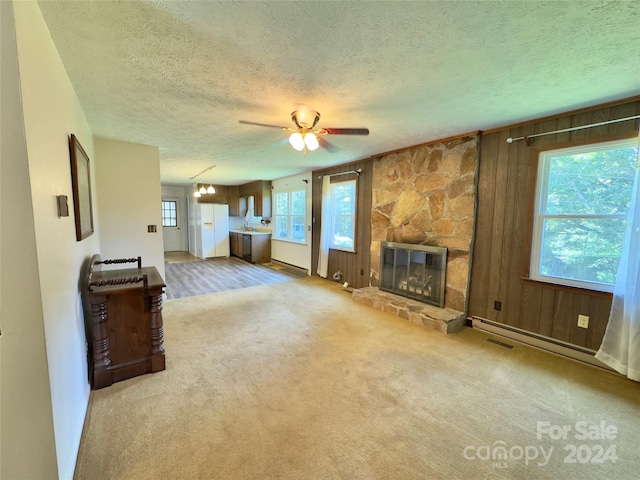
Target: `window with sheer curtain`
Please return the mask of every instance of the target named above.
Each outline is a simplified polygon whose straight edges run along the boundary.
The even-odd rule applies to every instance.
[[[331,223],[330,240],[329,248],[351,251],[355,250],[355,227],[356,205],[356,180],[348,180],[330,184]]]
[[[640,155],[635,162],[635,176],[631,196],[630,206],[626,223],[626,230],[620,260],[617,271],[610,314],[602,344],[595,356],[604,363],[630,379],[640,382],[640,247],[640,176]],[[640,144],[640,135],[635,141]]]

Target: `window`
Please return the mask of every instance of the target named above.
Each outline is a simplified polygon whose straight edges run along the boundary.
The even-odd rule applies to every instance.
[[[330,248],[354,251],[355,239],[356,188],[356,180],[351,180],[332,183],[330,187],[331,213]]]
[[[163,227],[177,227],[177,201],[166,201],[162,200],[162,223]]]
[[[275,193],[274,197],[275,201],[275,216],[274,239],[291,241],[301,243],[306,243],[306,232],[305,228],[306,222],[306,190],[295,190]]]
[[[638,143],[636,139],[580,146],[541,152],[539,156],[535,206],[531,263],[531,278],[542,281],[603,291],[612,291],[625,233],[626,220],[631,198],[635,167],[638,156]]]

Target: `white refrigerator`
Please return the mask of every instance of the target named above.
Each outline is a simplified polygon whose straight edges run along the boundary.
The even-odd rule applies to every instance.
[[[203,259],[215,257],[230,257],[229,229],[229,207],[225,204],[214,204],[196,203],[196,256]]]

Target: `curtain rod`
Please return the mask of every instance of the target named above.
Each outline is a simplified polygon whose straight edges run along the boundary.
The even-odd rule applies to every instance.
[[[355,174],[359,176],[362,171],[362,169],[357,169],[359,170],[354,170],[338,173],[334,174],[324,175],[325,176],[329,176],[329,177],[342,175],[355,173]],[[318,178],[323,178],[323,175],[319,175]]]
[[[593,124],[574,127],[559,130],[548,132],[529,135],[515,138],[511,137],[507,138],[505,142],[510,143],[524,139],[528,147],[531,143],[530,139],[536,137],[559,133],[568,132],[583,129],[596,127],[640,118],[640,115],[633,116],[624,118],[601,122]]]

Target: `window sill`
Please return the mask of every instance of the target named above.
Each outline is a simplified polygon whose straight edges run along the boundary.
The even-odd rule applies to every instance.
[[[532,279],[527,277],[521,277],[521,281],[526,284],[534,285],[540,287],[566,291],[574,293],[579,293],[585,295],[596,297],[607,298],[611,299],[613,297],[613,293],[596,290],[587,289],[578,287],[563,285],[555,283]]]
[[[272,235],[272,241],[277,241],[281,242],[294,244],[306,246],[307,244],[307,242],[302,242],[289,239],[275,238]]]
[[[343,252],[348,253],[355,253],[357,252],[353,249],[342,248],[336,247],[329,247],[330,250],[334,250]]]

